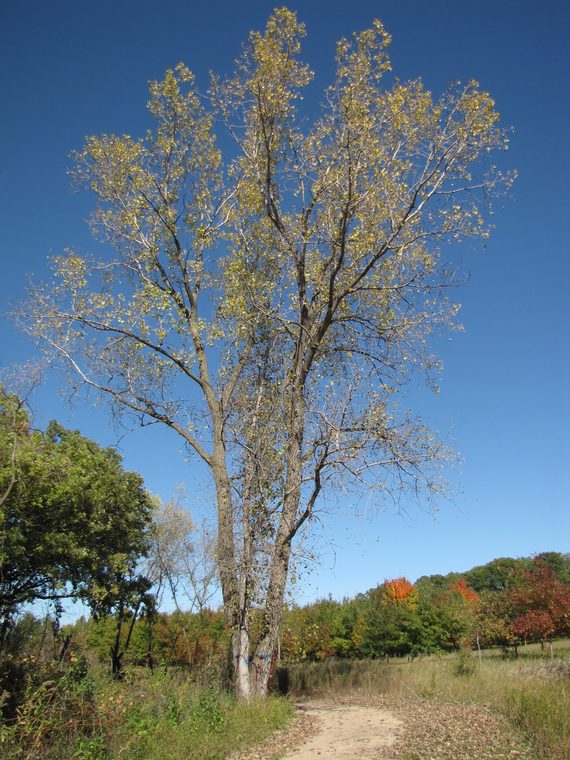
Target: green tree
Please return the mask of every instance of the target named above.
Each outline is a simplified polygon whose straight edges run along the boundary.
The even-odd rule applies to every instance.
[[[114,450],[101,448],[94,442],[51,421],[45,433],[31,429],[28,415],[23,408],[18,408],[17,448],[11,435],[0,432],[0,492],[4,494],[0,510],[0,615],[3,634],[7,633],[14,614],[22,604],[41,599],[55,601],[71,597],[83,599],[98,614],[105,614],[136,588],[144,592],[149,584],[137,573],[137,564],[148,548],[148,531],[153,505],[144,487],[140,476],[123,470],[120,456]],[[17,399],[0,388],[0,431],[10,427]]]
[[[364,610],[364,626],[360,646],[360,651],[364,656],[372,657],[414,655],[424,650],[424,630],[422,621],[414,606],[396,601],[388,595],[385,584],[367,592],[367,600]]]
[[[506,649],[511,646],[517,647],[517,637],[513,630],[513,623],[517,616],[517,612],[507,591],[499,592],[488,592],[482,592],[473,639],[480,647],[487,647],[498,646]]]
[[[335,655],[341,657],[349,657],[357,655],[358,652],[354,638],[354,633],[361,609],[361,605],[357,599],[352,600],[348,599],[344,599],[338,610],[334,623],[331,645]]]
[[[454,85],[437,100],[419,81],[387,83],[389,36],[380,24],[338,43],[336,77],[325,93],[322,115],[309,126],[298,106],[313,73],[299,58],[305,27],[284,7],[273,12],[264,32],[252,32],[233,77],[212,80],[209,100],[201,98],[191,72],[182,64],[151,85],[149,109],[156,125],[143,139],[111,136],[89,137],[77,157],[76,178],[98,196],[93,229],[108,247],[103,262],[70,251],[54,260],[55,280],[33,292],[26,323],[71,369],[76,382],[95,388],[125,412],[163,423],[178,433],[210,469],[216,495],[218,564],[225,608],[232,637],[238,696],[265,693],[282,614],[293,541],[318,508],[327,487],[374,488],[380,501],[397,501],[403,492],[437,498],[444,487],[438,474],[449,453],[423,425],[394,402],[395,393],[418,368],[429,374],[438,365],[425,346],[431,333],[453,321],[457,308],[441,295],[450,279],[439,255],[440,243],[487,235],[484,215],[490,198],[510,183],[495,167],[486,167],[488,154],[508,146],[491,98],[474,83]],[[224,158],[215,140],[218,125],[233,137],[236,150]],[[263,622],[255,642],[251,641],[249,621],[252,608],[263,609]]]
[[[520,569],[528,565],[529,559],[499,558],[484,565],[473,568],[464,574],[465,579],[474,590],[478,593],[484,591],[501,592],[511,585],[515,576]]]

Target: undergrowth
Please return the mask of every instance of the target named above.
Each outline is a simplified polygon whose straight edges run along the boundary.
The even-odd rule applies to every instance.
[[[23,697],[15,714],[0,725],[0,756],[5,760],[154,760],[183,757],[187,760],[220,760],[232,752],[262,743],[272,732],[284,726],[292,714],[292,707],[288,701],[277,697],[240,704],[230,695],[217,688],[203,688],[181,673],[138,669],[127,672],[125,679],[117,683],[99,669],[89,670],[83,659],[65,667],[35,663],[28,669]]]
[[[109,758],[119,757],[135,760],[168,760],[182,756],[187,760],[220,760],[233,751],[261,743],[274,731],[285,726],[292,713],[292,707],[288,701],[274,697],[266,700],[253,700],[247,703],[239,703],[229,694],[220,690],[203,688],[164,672],[135,679],[128,689],[121,689],[111,704],[110,713],[115,715],[114,728],[109,738]]]

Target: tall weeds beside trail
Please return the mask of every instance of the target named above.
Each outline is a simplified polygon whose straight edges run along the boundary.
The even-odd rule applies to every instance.
[[[511,721],[518,725],[525,734],[531,738],[541,760],[568,760],[570,754],[570,678],[563,682],[548,684],[535,683],[523,689],[506,688],[501,708]]]
[[[63,668],[53,662],[43,663],[26,657],[21,674],[23,685],[22,701],[12,718],[0,723],[0,755],[7,760],[66,760],[70,758],[97,760],[104,757],[104,735],[94,693],[94,683],[90,676],[84,659],[80,658],[70,665]]]
[[[229,694],[215,687],[206,688],[191,681],[185,673],[160,671],[151,672],[142,668],[127,670],[125,679],[119,683],[100,668],[89,670],[83,660],[59,667],[55,663],[37,664],[27,679],[25,694],[14,717],[0,723],[0,757],[4,760],[164,760],[181,757],[185,760],[220,760],[234,751],[261,744],[272,732],[285,726],[294,711],[288,700],[273,698],[240,704]]]

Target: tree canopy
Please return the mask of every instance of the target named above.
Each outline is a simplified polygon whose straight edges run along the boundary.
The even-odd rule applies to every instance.
[[[120,456],[116,451],[99,447],[95,442],[52,421],[44,432],[32,429],[29,415],[17,397],[0,387],[0,618],[7,627],[13,614],[23,603],[72,597],[84,599],[95,613],[103,613],[114,607],[117,597],[125,593],[126,586],[136,586],[140,592],[145,584],[137,572],[137,564],[148,548],[148,530],[154,506],[139,475],[123,469]]]
[[[90,136],[76,156],[75,179],[97,196],[92,228],[105,247],[100,259],[69,251],[54,260],[54,280],[33,290],[25,322],[71,370],[76,382],[95,388],[124,412],[165,424],[178,433],[210,469],[215,490],[218,523],[217,554],[224,602],[231,630],[239,696],[265,692],[275,646],[294,539],[321,504],[327,488],[372,489],[379,503],[398,502],[403,493],[436,499],[444,488],[439,472],[450,454],[435,436],[397,401],[399,390],[415,370],[431,374],[439,365],[428,349],[430,334],[453,323],[458,308],[443,296],[452,278],[440,255],[441,243],[488,235],[486,215],[491,197],[504,190],[512,180],[488,161],[489,153],[508,147],[492,98],[474,82],[453,85],[437,99],[418,80],[406,83],[390,78],[389,36],[380,22],[338,43],[335,80],[324,92],[321,115],[309,124],[300,101],[314,74],[299,56],[305,29],[291,10],[275,9],[263,32],[252,32],[232,76],[213,78],[206,98],[183,63],[150,85],[149,109],[155,125],[143,138],[110,135]],[[263,623],[251,642],[249,619],[252,606],[263,607]],[[223,155],[217,135],[232,137],[234,148]]]

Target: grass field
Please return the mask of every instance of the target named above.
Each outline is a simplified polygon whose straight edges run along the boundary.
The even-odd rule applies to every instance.
[[[15,722],[0,727],[0,756],[9,760],[166,760],[222,760],[234,752],[260,745],[277,730],[285,726],[293,714],[293,700],[274,697],[242,704],[222,690],[192,683],[182,672],[132,668],[122,682],[113,681],[102,669],[84,669],[79,661],[77,665],[54,674],[28,693]],[[341,701],[361,698],[406,705],[400,717],[420,732],[424,742],[438,743],[437,727],[442,728],[442,715],[449,734],[458,738],[457,747],[466,747],[470,737],[461,735],[462,726],[485,719],[482,710],[491,710],[527,739],[535,760],[570,760],[570,641],[557,642],[552,657],[537,646],[521,647],[519,657],[502,657],[498,652],[484,652],[482,658],[466,650],[454,654],[406,660],[328,660],[318,663],[298,663],[283,669],[281,683],[286,670],[290,696],[316,696]],[[509,757],[513,754],[478,754],[471,751],[448,756],[454,758]],[[424,758],[419,752],[405,757]]]

